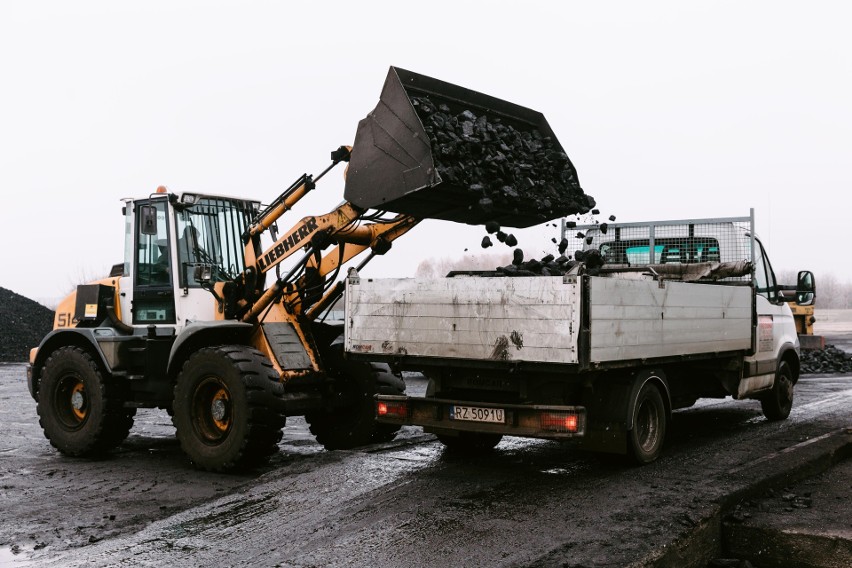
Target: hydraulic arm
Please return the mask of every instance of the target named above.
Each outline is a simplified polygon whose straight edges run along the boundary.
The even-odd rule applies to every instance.
[[[332,304],[342,293],[342,286],[327,285],[326,278],[330,273],[336,275],[341,266],[368,249],[372,251],[359,267],[363,267],[374,256],[386,253],[391,247],[392,242],[415,226],[420,219],[402,213],[388,218],[381,211],[367,216],[367,210],[345,201],[326,215],[304,217],[265,250],[260,249],[260,237],[265,231],[273,230],[278,220],[315,187],[317,182],[337,164],[349,160],[350,148],[342,146],[331,153],[332,164],[316,177],[304,175],[286,190],[260,214],[244,235],[246,268],[236,282],[217,285],[217,294],[225,304],[224,316],[235,315],[248,322],[256,321],[269,306],[281,298],[291,314],[298,315],[304,313],[319,302],[323,308]],[[276,267],[300,250],[303,255],[285,276],[280,276]],[[278,276],[273,284],[264,290],[265,275],[275,268]],[[322,310],[310,310],[310,317],[315,318]]]

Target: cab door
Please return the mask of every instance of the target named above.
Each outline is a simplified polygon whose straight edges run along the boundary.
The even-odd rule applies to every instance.
[[[789,348],[798,347],[798,340],[795,330],[792,313],[787,303],[781,298],[773,270],[761,242],[755,238],[755,267],[754,282],[756,295],[755,302],[757,321],[755,354],[747,359],[750,376],[741,381],[739,396],[741,397],[770,388],[773,385],[782,350]]]
[[[136,325],[155,324],[176,324],[174,283],[175,281],[172,239],[169,230],[168,213],[168,204],[166,199],[152,199],[135,202],[135,241],[133,277],[132,324]]]

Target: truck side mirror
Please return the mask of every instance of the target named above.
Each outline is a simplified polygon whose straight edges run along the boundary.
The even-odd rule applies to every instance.
[[[157,212],[156,207],[149,205],[142,205],[139,209],[140,229],[142,234],[147,235],[157,235]]]
[[[796,300],[798,305],[812,305],[815,301],[816,294],[815,287],[815,281],[813,273],[809,271],[800,271],[798,274],[796,289]]]

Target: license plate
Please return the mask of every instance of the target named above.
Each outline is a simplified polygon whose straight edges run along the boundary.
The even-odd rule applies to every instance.
[[[505,424],[505,410],[500,408],[486,408],[469,406],[451,405],[449,411],[449,416],[451,420],[492,423],[501,424]]]

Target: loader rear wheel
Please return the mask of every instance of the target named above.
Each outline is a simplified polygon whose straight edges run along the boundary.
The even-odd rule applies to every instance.
[[[791,412],[794,393],[794,383],[791,370],[788,363],[785,361],[780,364],[777,372],[775,382],[771,391],[761,399],[761,405],[762,411],[766,418],[771,421],[778,421],[786,419]]]
[[[361,361],[346,361],[343,356],[342,346],[334,346],[326,356],[327,364],[335,376],[335,387],[340,395],[349,401],[348,406],[331,411],[321,411],[309,413],[305,417],[316,440],[328,450],[336,450],[349,449],[373,443],[381,443],[393,440],[400,429],[400,425],[376,423],[375,418],[375,394],[402,395],[405,391],[405,383],[400,377],[392,373],[387,364]]]
[[[174,391],[173,420],[182,449],[197,467],[212,471],[228,471],[245,469],[263,464],[277,451],[285,420],[274,407],[275,398],[283,392],[271,362],[258,350],[243,345],[233,345],[201,349],[190,357],[183,366]]]
[[[442,434],[437,435],[438,440],[449,450],[455,452],[462,452],[474,454],[481,454],[486,453],[492,450],[499,444],[502,439],[502,434],[490,433],[464,432],[459,432],[458,436]]]
[[[634,462],[640,464],[649,463],[657,459],[661,452],[667,429],[667,414],[662,395],[658,387],[653,382],[646,382],[639,391],[636,397],[632,419],[631,428],[627,433],[627,456]]]
[[[101,370],[92,356],[81,348],[68,346],[57,349],[46,360],[39,385],[37,410],[41,427],[50,443],[64,454],[75,456],[88,456],[101,454],[119,445],[127,436],[133,424],[134,409],[124,409],[119,384]]]

